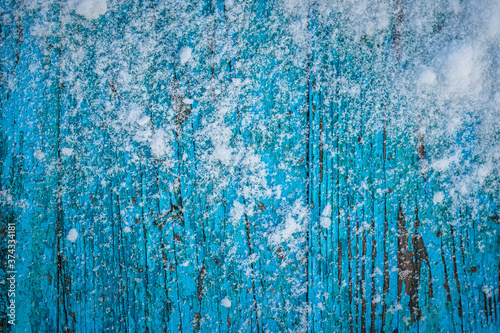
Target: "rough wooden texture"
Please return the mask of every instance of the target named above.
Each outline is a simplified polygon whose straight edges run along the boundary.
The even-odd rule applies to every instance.
[[[0,113],[0,186],[2,250],[0,332],[494,332],[500,330],[499,186],[498,151],[500,144],[498,97],[499,55],[498,32],[492,23],[499,12],[495,2],[379,1],[107,1],[107,11],[93,20],[80,15],[72,1],[6,1],[1,2]],[[6,230],[9,221],[17,225],[17,263],[16,326],[7,325]],[[73,228],[79,235],[74,241],[68,235]]]

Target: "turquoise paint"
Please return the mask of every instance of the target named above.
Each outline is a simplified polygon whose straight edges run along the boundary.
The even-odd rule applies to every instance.
[[[486,10],[498,13],[494,3],[461,2],[456,9],[447,2],[368,2],[365,9],[349,2],[216,1],[208,2],[109,1],[105,13],[92,21],[78,14],[66,2],[2,2],[0,182],[3,236],[10,221],[17,225],[16,326],[6,324],[7,283],[1,283],[0,327],[11,332],[241,332],[439,332],[493,332],[498,330],[499,265],[498,218],[498,108],[494,101],[498,85],[498,46]],[[474,71],[452,79],[470,55],[482,80],[475,81]],[[2,277],[5,282],[7,267],[7,242],[2,235]],[[421,83],[426,66],[436,74],[436,83]],[[193,58],[181,64],[180,53],[190,47]],[[79,233],[75,241],[66,238],[72,228]],[[231,301],[231,307],[221,305],[225,297]],[[471,38],[478,43],[468,50]]]

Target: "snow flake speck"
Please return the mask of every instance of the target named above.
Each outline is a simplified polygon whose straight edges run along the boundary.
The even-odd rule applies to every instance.
[[[221,301],[221,304],[222,306],[227,308],[231,307],[232,303],[226,296],[225,299],[224,297]]]
[[[72,228],[69,232],[66,237],[67,240],[71,242],[75,242],[78,237],[78,233],[76,229],[74,228]]]

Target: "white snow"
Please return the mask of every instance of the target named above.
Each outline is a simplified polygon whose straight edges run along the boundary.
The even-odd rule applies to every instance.
[[[233,149],[228,146],[224,144],[220,145],[215,147],[214,153],[213,154],[213,158],[218,161],[225,165],[230,165]]]
[[[137,121],[137,122],[140,126],[144,126],[150,121],[150,117],[146,116],[144,116],[140,118]]]
[[[284,228],[281,232],[277,241],[278,244],[281,241],[285,241],[289,239],[293,236],[293,234],[299,231],[301,231],[302,227],[300,223],[298,223],[296,219],[289,215],[286,219]]]
[[[141,119],[145,117],[148,117],[143,114],[143,113],[140,106],[135,104],[132,104],[123,114],[122,116],[124,124],[131,124],[135,122],[135,123],[139,124]]]
[[[493,297],[493,288],[490,286],[484,285],[482,289],[483,292],[487,298],[489,298]]]
[[[433,199],[433,203],[436,204],[440,203],[444,200],[444,196],[443,192],[439,191],[439,192],[434,193]]]
[[[123,228],[123,230],[125,233],[129,233],[133,230],[128,226],[127,226]]]
[[[80,15],[84,16],[86,19],[91,20],[96,19],[100,16],[106,13],[107,9],[107,5],[106,0],[73,0],[74,8],[75,12]]]
[[[190,261],[190,260],[187,261],[179,265],[182,267],[187,267],[189,265]]]
[[[180,56],[181,65],[183,65],[187,63],[192,57],[192,49],[188,47],[184,47],[181,51]]]
[[[483,183],[488,176],[493,172],[494,168],[493,166],[488,163],[480,167],[479,168],[477,171],[477,178],[481,184],[482,183]]]
[[[184,98],[182,102],[185,104],[189,105],[193,104],[194,100],[193,99],[185,98]]]
[[[227,308],[231,307],[232,303],[226,296],[225,299],[224,297],[221,301],[221,304],[222,306]]]
[[[61,151],[62,154],[67,156],[71,156],[73,153],[73,149],[69,148],[62,148]]]
[[[163,158],[165,156],[171,156],[173,153],[170,141],[174,139],[169,137],[172,136],[167,133],[162,129],[158,129],[152,137],[150,145],[152,155],[157,159]]]
[[[282,242],[287,242],[294,238],[294,233],[302,232],[305,228],[308,218],[309,211],[308,207],[302,205],[299,199],[294,204],[294,205],[287,214],[284,225],[275,233],[271,237],[271,244],[278,244]]]
[[[45,22],[38,24],[34,25],[31,29],[31,34],[38,37],[47,37],[51,35],[55,30],[57,25],[53,22]]]
[[[484,65],[482,62],[482,51],[480,45],[463,45],[461,48],[451,53],[448,57],[448,67],[446,73],[447,84],[450,91],[460,93],[467,93],[474,92],[481,89],[481,83],[480,81]]]
[[[276,198],[277,199],[279,200],[281,197],[282,191],[282,187],[283,186],[280,185],[276,186],[275,190]]]
[[[332,222],[330,217],[332,212],[332,208],[330,204],[331,203],[327,203],[323,210],[323,211],[320,218],[320,225],[325,228],[329,228],[330,227]]]
[[[454,164],[458,163],[460,159],[460,157],[458,153],[454,155],[449,157],[444,157],[433,162],[431,165],[432,168],[439,172],[443,172],[447,170]]]
[[[432,85],[435,83],[436,79],[436,74],[431,70],[427,68],[421,73],[419,80],[420,83],[427,85]]]
[[[34,156],[37,160],[42,161],[46,160],[45,159],[45,154],[40,150],[38,150],[34,152]]]
[[[232,83],[233,81],[234,86],[238,87],[241,86],[242,82],[243,81],[239,78],[233,78]]]
[[[498,37],[496,36],[500,34],[500,20],[498,20],[498,17],[500,17],[500,4],[498,2],[494,5],[489,8],[490,15],[489,13],[489,18],[486,25],[487,29],[487,37],[492,39]]]
[[[66,239],[70,241],[71,242],[75,242],[78,237],[78,233],[76,229],[74,228],[72,228],[69,232],[67,236],[66,235]]]
[[[245,212],[245,206],[241,203],[240,202],[235,200],[233,203],[233,207],[232,207],[230,212],[231,218],[233,222],[234,223],[238,222],[241,219]]]

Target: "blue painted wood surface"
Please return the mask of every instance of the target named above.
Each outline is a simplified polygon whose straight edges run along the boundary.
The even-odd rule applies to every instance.
[[[245,1],[107,1],[103,12],[81,4],[99,4],[101,0],[83,1],[2,1],[1,6],[0,106],[1,114],[0,161],[2,238],[0,331],[17,332],[494,332],[500,331],[499,173],[500,129],[500,86],[499,5],[494,1]],[[16,225],[16,325],[8,325],[7,223]]]

